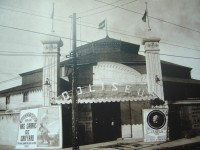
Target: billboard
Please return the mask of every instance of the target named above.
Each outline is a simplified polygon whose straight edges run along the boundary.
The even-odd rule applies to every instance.
[[[41,149],[43,148],[48,149],[52,148],[53,149],[58,148],[62,148],[62,121],[61,110],[61,106],[52,106],[48,107],[43,107],[31,109],[21,110],[20,115],[20,120],[18,134],[16,149],[37,149],[37,148]]]
[[[143,114],[144,132],[144,142],[152,142],[161,141],[165,141],[167,140],[168,126],[168,109],[143,109]]]

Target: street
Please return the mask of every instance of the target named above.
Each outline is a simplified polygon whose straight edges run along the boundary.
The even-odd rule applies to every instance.
[[[83,145],[78,148],[81,150],[159,150],[200,150],[200,136],[196,136],[198,137],[191,138],[189,139],[185,138],[172,141],[159,143],[160,142],[149,143],[143,142],[142,139],[138,140],[130,139],[118,139],[114,141],[105,142],[103,143],[99,143],[87,145]],[[0,150],[15,150],[15,146],[12,146],[0,145]],[[72,150],[71,146],[70,148],[63,148],[63,150]]]

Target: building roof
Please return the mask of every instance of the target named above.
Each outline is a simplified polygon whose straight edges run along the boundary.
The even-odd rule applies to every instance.
[[[196,84],[200,84],[200,80],[190,79],[179,78],[173,77],[165,77],[164,75],[163,80],[164,81],[178,83],[187,83]]]
[[[18,75],[23,76],[33,74],[38,72],[42,72],[43,68],[40,68],[38,69],[26,72],[20,74]]]
[[[32,83],[30,84],[17,86],[12,88],[1,91],[0,92],[0,96],[8,96],[12,94],[13,95],[17,94],[24,93],[32,91],[41,90],[42,88],[42,82],[38,82],[36,83]]]
[[[77,52],[81,52],[81,50],[84,54],[79,56],[79,54],[77,60],[78,65],[90,64],[94,64],[100,61],[111,61],[116,62],[127,65],[132,68],[136,69],[139,72],[143,74],[146,73],[145,60],[145,56],[141,55],[138,54],[139,48],[141,46],[134,44],[115,39],[108,37],[86,44],[82,46],[77,47]],[[173,71],[182,70],[186,72],[190,74],[191,68],[164,61],[161,61],[162,66],[161,64],[163,70],[167,70],[164,72],[169,72],[172,67],[170,75],[165,73],[162,75],[167,77],[163,78],[168,81],[178,82],[182,82],[183,80],[182,79],[176,80],[178,79],[169,79],[169,75],[171,78],[175,72]],[[40,80],[40,82],[23,85],[11,88],[6,90],[0,91],[0,96],[5,95],[9,93],[17,93],[40,89],[42,88],[42,83]],[[40,72],[42,72],[42,68],[31,71],[25,72],[26,73],[21,73],[20,76],[25,77],[23,76],[29,75]],[[63,66],[71,63],[71,59],[61,62],[61,66]],[[184,82],[197,82],[193,80],[191,80],[187,75],[188,79],[190,80],[184,80]],[[168,69],[163,69],[163,65],[167,68]],[[181,71],[179,74],[181,74],[185,73]]]
[[[128,65],[137,63],[141,65],[141,64],[145,65],[145,56],[141,55],[138,54],[139,48],[140,46],[135,44],[126,42],[108,37],[107,35],[105,38],[86,44],[82,46],[77,47],[77,51],[87,50],[89,54],[78,56],[77,61],[78,65],[80,65],[96,63],[99,61],[113,61]],[[106,56],[104,52],[98,54],[94,52],[95,46],[96,45],[101,44],[101,46],[109,46],[105,44],[108,43],[109,43],[111,47],[117,47],[122,50],[120,51],[114,51],[110,51],[110,49],[106,51]],[[161,63],[165,65],[181,68],[185,70],[186,70],[190,71],[192,68],[187,67],[161,60]],[[21,73],[20,76],[23,76],[31,74],[38,72],[42,72],[42,68],[31,71],[25,72],[26,73]],[[72,63],[72,60],[70,59],[63,61],[59,64],[62,66],[66,66]],[[146,72],[144,67],[142,67],[141,73],[145,73]],[[127,53],[120,52],[123,51],[125,51],[123,50],[127,50]],[[131,55],[129,54],[132,53]]]

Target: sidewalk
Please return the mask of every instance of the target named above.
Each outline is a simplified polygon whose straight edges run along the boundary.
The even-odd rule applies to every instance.
[[[192,146],[197,146],[198,144],[198,149],[200,149],[200,136],[198,136],[193,138],[187,139],[185,138],[167,142],[162,142],[147,143],[143,142],[143,139],[136,140],[127,138],[128,139],[118,139],[118,140],[101,143],[86,145],[80,146],[79,149],[82,150],[123,150],[167,150],[173,150],[182,149],[193,150]],[[0,150],[15,150],[15,146],[0,145]],[[72,150],[72,148],[65,148],[62,150]]]
[[[143,139],[138,140],[130,139],[119,139],[115,141],[113,141],[102,143],[93,144],[89,145],[84,145],[79,147],[80,150],[120,150],[158,150],[171,149],[176,150],[183,147],[188,149],[193,146],[197,144],[199,144],[200,146],[200,136],[198,136],[193,138],[187,139],[185,138],[167,142],[161,142],[147,143],[143,142]],[[64,150],[72,150],[72,148],[64,148]]]
[[[171,149],[175,150],[176,148],[176,150],[181,148],[190,149],[192,147],[197,145],[200,146],[200,136],[197,136],[197,137],[186,139],[187,138],[180,139],[173,141],[167,142],[154,146],[147,148],[141,149],[144,150],[153,150],[160,149],[158,150],[165,149]],[[200,147],[199,148],[200,150]]]

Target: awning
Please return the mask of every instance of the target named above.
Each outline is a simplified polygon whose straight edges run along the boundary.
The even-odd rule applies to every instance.
[[[197,99],[193,100],[180,100],[173,102],[169,102],[169,104],[179,105],[183,105],[196,104],[200,104],[200,99]]]
[[[117,102],[135,101],[143,101],[155,99],[156,98],[152,95],[148,95],[150,96],[132,97],[114,97],[106,98],[108,97],[103,98],[99,98],[95,99],[95,98],[82,99],[78,99],[78,103],[80,104],[95,103],[102,103]],[[71,99],[67,100],[62,99],[64,100],[54,100],[56,101],[52,103],[57,104],[71,104],[72,102],[72,100]]]
[[[146,84],[137,84],[133,85],[105,85],[101,86],[97,85],[93,86],[89,85],[88,87],[79,88],[78,95],[78,103],[82,104],[87,103],[100,103],[117,102],[136,101],[142,101],[151,100],[157,98],[157,97],[153,95],[148,93]],[[72,102],[71,93],[68,92],[64,93],[55,99],[52,99],[51,103],[54,104],[71,104]]]

